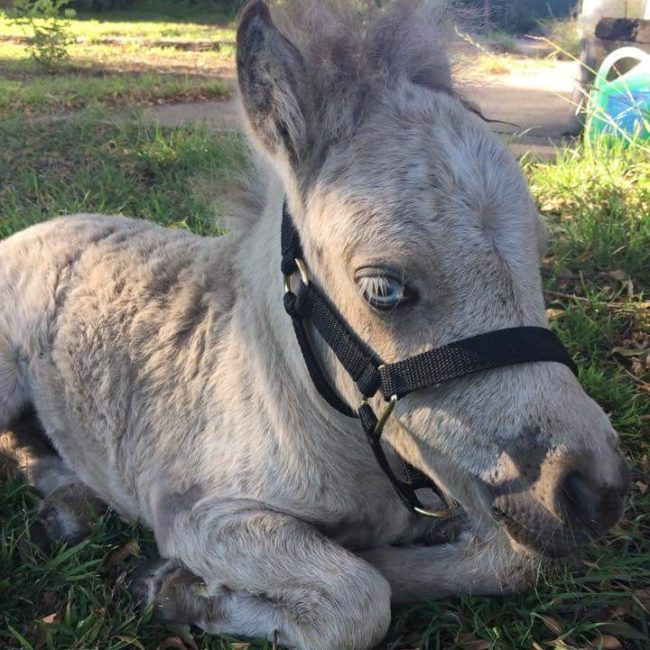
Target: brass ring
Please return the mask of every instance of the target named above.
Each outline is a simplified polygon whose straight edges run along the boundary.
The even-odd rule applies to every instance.
[[[306,263],[301,259],[297,258],[294,260],[301,277],[302,283],[309,287],[310,282],[310,278],[308,269]],[[283,276],[284,290],[286,294],[292,292],[291,283],[292,274]]]
[[[379,436],[382,432],[384,428],[386,423],[393,412],[395,408],[398,401],[398,395],[392,395],[388,405],[381,415],[374,428],[373,433],[375,436]]]
[[[310,283],[310,278],[308,269],[306,264],[301,258],[295,258],[295,262],[300,274],[303,283],[308,287]]]
[[[414,511],[418,514],[434,518],[443,519],[448,518],[452,515],[449,509],[441,510],[428,510],[414,506]]]

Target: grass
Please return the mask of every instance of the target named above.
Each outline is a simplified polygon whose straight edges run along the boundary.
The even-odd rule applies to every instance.
[[[137,73],[107,73],[91,76],[77,73],[57,76],[43,75],[34,76],[28,82],[0,78],[0,118],[5,118],[18,114],[36,114],[43,116],[49,113],[56,113],[96,106],[113,107],[127,105],[142,105],[211,99],[220,99],[230,95],[230,85],[220,79],[200,78],[189,75],[165,75],[149,72]]]
[[[190,6],[170,0],[140,1],[125,10],[113,10],[105,14],[95,15],[80,13],[68,21],[71,36],[82,37],[91,41],[107,37],[119,37],[145,39],[168,39],[234,41],[234,16],[231,10],[226,11],[212,2],[197,2]],[[0,10],[0,36],[20,36],[29,35],[25,28],[16,25],[9,14]]]
[[[208,186],[208,181],[224,174],[236,164],[243,164],[243,149],[239,135],[210,136],[198,126],[169,130],[135,121],[115,121],[107,114],[100,111],[84,113],[77,118],[58,122],[54,128],[48,122],[36,123],[18,117],[0,122],[0,236],[6,236],[18,229],[58,213],[94,211],[137,215],[167,225],[183,226],[204,234],[212,233],[215,226],[211,218],[212,202],[200,188]]]
[[[227,44],[218,51],[187,51],[138,43],[104,44],[96,40],[108,36],[151,38],[177,38],[183,40],[209,39],[233,42],[234,34],[227,15],[198,3],[191,14],[193,22],[180,20],[178,4],[139,2],[131,12],[110,12],[110,20],[82,16],[69,22],[72,35],[86,39],[83,43],[71,44],[68,48],[69,59],[51,70],[45,70],[31,59],[27,45],[14,42],[0,42],[0,119],[11,115],[32,114],[44,115],[96,106],[105,108],[226,98],[231,94],[234,59],[234,48]],[[15,25],[6,14],[0,11],[0,36],[23,34],[22,28]]]
[[[486,46],[492,51],[502,53],[513,53],[517,52],[517,47],[516,38],[507,32],[497,30],[486,33],[482,38]]]
[[[525,163],[532,191],[551,229],[552,245],[543,267],[553,323],[580,365],[582,384],[605,407],[621,434],[629,457],[637,467],[649,468],[650,410],[647,351],[650,346],[649,274],[650,229],[648,156],[628,151],[602,158],[588,158],[579,150],[563,152],[556,163]],[[0,236],[6,236],[30,224],[64,212],[86,211],[121,212],[205,234],[217,233],[209,180],[236,172],[246,161],[239,136],[212,135],[193,125],[171,131],[136,122],[115,124],[104,113],[85,112],[54,127],[16,117],[0,124]],[[632,493],[624,522],[602,543],[590,545],[572,565],[562,566],[533,592],[505,599],[457,598],[397,610],[386,648],[590,648],[609,647],[646,648],[650,642],[648,608],[650,604],[650,496],[640,478]],[[144,557],[154,552],[150,533],[108,514],[97,520],[92,539],[72,548],[59,547],[44,555],[29,545],[25,535],[36,504],[36,493],[15,477],[0,489],[0,591],[0,616],[10,624],[0,630],[1,648],[151,648],[188,630],[168,629],[148,613],[137,612],[125,588],[128,573],[138,559],[127,552],[118,563],[105,562],[117,548],[134,548],[135,539]],[[194,633],[194,640],[201,649],[239,648],[229,641]],[[250,648],[268,647],[259,642]]]
[[[538,196],[542,210],[555,216],[553,223],[556,242],[555,253],[558,263],[589,274],[620,269],[629,277],[635,279],[646,287],[650,285],[650,156],[636,148],[632,153],[619,149],[607,155],[597,151],[585,154],[582,150],[560,150],[558,163],[537,168],[531,179],[533,192]]]
[[[70,34],[75,37],[81,37],[91,42],[102,38],[115,37],[160,40],[158,39],[183,40],[204,40],[234,42],[234,29],[220,25],[212,21],[208,23],[191,22],[181,23],[176,22],[114,21],[107,22],[93,18],[87,19],[71,19],[69,23]],[[0,16],[0,36],[29,36],[29,30],[23,27],[16,26],[6,14]]]
[[[542,26],[547,39],[551,44],[555,45],[560,56],[568,56],[578,58],[580,55],[582,37],[576,19],[551,19],[542,21]]]

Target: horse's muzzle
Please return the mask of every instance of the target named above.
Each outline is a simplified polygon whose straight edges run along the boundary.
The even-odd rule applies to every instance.
[[[582,542],[602,536],[618,522],[623,514],[625,495],[629,485],[629,472],[627,462],[617,453],[610,461],[609,471],[603,472],[598,459],[588,452],[580,454],[568,454],[546,460],[542,466],[537,480],[531,484],[521,478],[509,481],[508,491],[493,490],[492,513],[513,540],[530,551],[550,557],[559,557],[569,553]]]

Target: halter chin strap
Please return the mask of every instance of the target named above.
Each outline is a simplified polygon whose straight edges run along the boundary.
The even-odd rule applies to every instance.
[[[489,332],[454,342],[391,364],[385,364],[353,331],[310,280],[299,236],[284,202],[281,235],[282,258],[281,269],[285,279],[284,306],[292,321],[297,340],[312,380],[319,393],[331,407],[348,417],[359,419],[377,461],[408,509],[419,514],[437,517],[447,517],[448,511],[429,511],[418,499],[416,491],[422,488],[430,488],[445,502],[442,492],[434,482],[402,459],[404,479],[398,478],[388,460],[380,442],[383,429],[399,399],[411,393],[480,372],[514,364],[537,362],[557,362],[568,366],[577,376],[577,368],[557,336],[550,330],[538,327],[516,327]],[[320,334],[359,389],[363,399],[356,411],[343,401],[326,377],[313,350],[306,326],[307,321]],[[381,391],[388,406],[378,418],[366,400]],[[298,272],[301,279],[296,290],[292,289],[291,277]]]

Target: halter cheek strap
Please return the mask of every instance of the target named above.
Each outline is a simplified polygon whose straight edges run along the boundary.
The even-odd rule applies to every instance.
[[[320,394],[331,407],[348,417],[359,419],[377,461],[408,509],[419,514],[437,517],[447,516],[448,511],[428,511],[417,498],[416,490],[430,488],[445,502],[442,492],[434,482],[402,459],[404,478],[398,478],[388,460],[380,442],[383,429],[399,399],[411,393],[483,371],[516,364],[538,362],[557,362],[568,366],[577,376],[577,368],[557,336],[550,330],[538,327],[516,327],[489,332],[454,342],[394,363],[386,364],[358,337],[310,280],[299,237],[285,203],[283,214],[281,237],[282,255],[281,269],[285,279],[284,308],[291,317],[296,337],[312,381]],[[364,399],[356,411],[343,401],[324,374],[310,342],[306,323],[310,323],[324,340],[357,386]],[[366,400],[380,391],[388,404],[379,418]],[[291,277],[299,272],[300,281],[296,290],[292,289]]]

